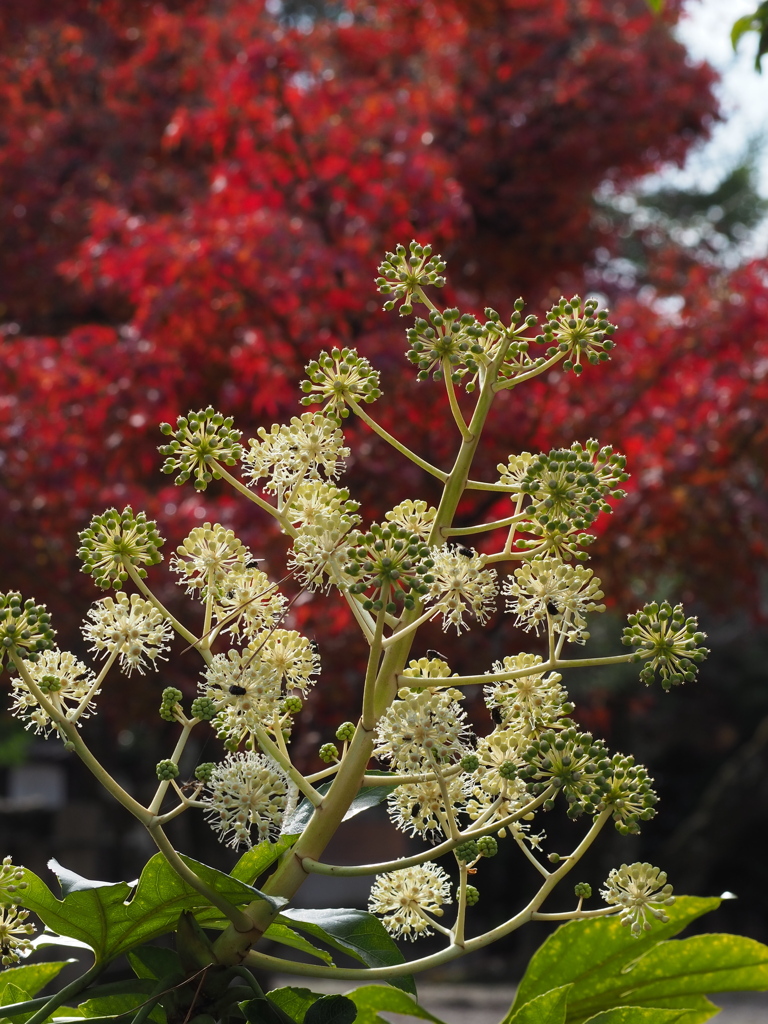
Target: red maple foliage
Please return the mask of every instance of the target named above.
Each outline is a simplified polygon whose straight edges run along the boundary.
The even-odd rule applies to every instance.
[[[0,310],[2,341],[0,392],[0,515],[5,536],[0,572],[7,585],[34,592],[42,569],[70,589],[76,534],[95,511],[131,502],[157,517],[174,542],[204,517],[236,522],[240,513],[221,492],[176,492],[159,474],[157,422],[212,403],[234,417],[243,430],[295,414],[302,366],[323,347],[352,343],[381,370],[388,399],[381,416],[435,462],[450,454],[438,389],[416,384],[404,370],[402,326],[381,310],[371,283],[382,252],[412,237],[433,241],[449,260],[450,301],[479,312],[487,302],[506,314],[519,293],[537,309],[584,285],[584,266],[606,240],[592,214],[593,190],[607,179],[620,186],[668,161],[680,161],[716,115],[711,69],[690,62],[670,31],[680,5],[667,3],[663,19],[652,16],[643,0],[386,0],[346,0],[313,21],[261,0],[197,0],[193,3],[69,0],[65,3],[6,5],[0,24],[6,43],[0,62]],[[593,435],[627,449],[635,475],[634,491],[600,540],[600,570],[619,587],[665,563],[685,586],[705,582],[714,555],[742,598],[755,592],[754,556],[765,554],[764,479],[756,469],[766,439],[758,411],[764,390],[766,296],[763,270],[757,263],[716,284],[704,273],[690,280],[679,321],[661,322],[650,307],[627,297],[619,304],[620,344],[613,363],[578,380],[561,373],[502,405],[491,429],[488,470],[513,449],[558,446]],[[408,494],[428,493],[429,484],[406,468],[404,474],[367,430],[354,428],[363,442],[350,481],[373,516]]]

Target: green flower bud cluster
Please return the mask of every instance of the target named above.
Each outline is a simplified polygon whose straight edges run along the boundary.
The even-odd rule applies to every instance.
[[[585,882],[578,882],[574,887],[574,893],[577,898],[582,899],[589,899],[592,895],[592,888],[590,884]]]
[[[53,648],[55,632],[50,625],[50,617],[44,605],[37,605],[31,598],[23,602],[19,593],[11,591],[5,594],[0,594],[0,667],[2,667],[6,653],[13,652],[32,662],[36,662],[42,652]]]
[[[486,332],[485,328],[469,313],[462,314],[457,308],[447,308],[441,313],[435,310],[429,314],[429,322],[422,318],[417,319],[413,327],[407,330],[406,334],[409,344],[406,357],[419,368],[418,380],[427,380],[431,374],[435,380],[441,380],[445,369],[444,362],[447,362],[452,381],[458,384],[467,372],[476,374],[479,369],[477,358],[483,356],[485,349],[481,341]]]
[[[207,409],[189,413],[187,417],[178,417],[175,431],[169,423],[162,423],[160,427],[162,433],[174,437],[168,444],[159,446],[160,453],[166,457],[161,470],[167,474],[179,471],[174,481],[176,485],[182,485],[192,476],[196,490],[204,491],[208,484],[217,474],[211,464],[214,460],[233,467],[242,456],[243,450],[239,442],[241,432],[233,428],[233,418],[224,416],[209,406]]]
[[[194,699],[191,705],[191,713],[193,717],[203,721],[211,721],[217,713],[218,709],[218,702],[209,696],[201,696]]]
[[[614,452],[611,446],[600,447],[598,441],[590,440],[585,447],[576,441],[569,449],[557,449],[535,456],[528,465],[520,483],[520,490],[530,496],[529,512],[540,525],[564,532],[589,528],[601,512],[612,512],[607,498],[623,498],[627,493],[618,486],[630,477],[625,471],[626,457]]]
[[[705,659],[709,652],[706,647],[700,646],[706,637],[705,633],[699,631],[697,617],[686,617],[681,603],[674,606],[665,601],[659,605],[655,602],[645,605],[643,609],[628,617],[628,625],[622,634],[622,644],[636,648],[633,661],[649,661],[640,672],[640,680],[649,686],[653,681],[659,671],[662,687],[668,691],[672,686],[693,681],[696,677],[699,663]]]
[[[179,773],[179,768],[172,760],[168,759],[159,762],[156,767],[156,772],[157,776],[160,781],[169,781],[178,777]]]
[[[324,411],[329,418],[338,422],[349,416],[348,401],[371,403],[380,397],[379,372],[373,369],[369,361],[360,355],[353,349],[345,348],[341,350],[334,348],[330,354],[323,352],[306,366],[306,371],[309,379],[301,382],[301,389],[304,393],[301,403],[306,406],[324,402]]]
[[[82,562],[82,571],[92,576],[97,586],[106,589],[113,585],[116,590],[121,590],[123,584],[128,577],[127,565],[135,566],[138,576],[144,578],[147,572],[140,566],[158,564],[162,559],[159,549],[164,543],[153,520],[148,520],[143,512],[135,514],[130,506],[126,506],[121,514],[113,508],[93,517],[89,526],[79,534],[80,546],[78,556]]]
[[[163,720],[171,722],[175,721],[177,717],[177,712],[181,711],[179,704],[182,697],[182,692],[178,689],[174,687],[167,687],[162,691],[161,705],[159,711],[160,716]]]
[[[336,739],[342,742],[348,742],[352,740],[356,730],[354,723],[347,721],[339,726],[336,731]]]
[[[303,703],[300,697],[296,696],[286,696],[282,702],[281,709],[285,714],[294,715],[298,714],[302,709]]]
[[[516,778],[518,774],[518,769],[514,762],[510,761],[505,761],[498,767],[499,775],[504,779],[510,781]]]
[[[350,538],[350,545],[346,552],[349,560],[344,566],[344,572],[355,580],[348,589],[354,594],[363,594],[373,588],[376,595],[386,588],[389,598],[386,611],[396,612],[397,600],[402,600],[406,608],[413,608],[416,596],[427,594],[434,578],[430,572],[434,565],[429,546],[416,535],[392,523],[381,524],[372,524],[368,532],[356,531]],[[378,595],[363,601],[365,609],[381,610],[383,604]]]
[[[498,842],[493,836],[487,835],[477,840],[478,855],[488,858],[495,856],[498,851]]]
[[[475,840],[466,840],[455,847],[454,852],[457,859],[462,862],[470,863],[474,861],[479,857],[478,844]]]
[[[318,755],[323,762],[329,764],[339,760],[339,751],[335,744],[329,742],[321,745]]]
[[[580,296],[574,296],[569,302],[563,297],[546,315],[547,322],[539,336],[535,340],[539,343],[549,345],[546,356],[550,357],[561,351],[569,354],[562,364],[564,370],[571,370],[578,375],[583,371],[582,356],[592,365],[608,360],[610,351],[616,346],[610,337],[617,328],[607,320],[607,311],[597,309],[597,301],[589,298],[583,305]]]
[[[547,730],[521,755],[526,763],[518,772],[520,778],[527,781],[527,790],[533,796],[538,796],[553,784],[564,795],[568,804],[567,814],[574,819],[584,813],[596,814],[600,790],[604,789],[609,780],[610,765],[604,743],[599,740],[595,741],[590,733],[581,733],[573,726],[560,732]],[[548,799],[543,805],[544,810],[551,810],[554,805],[554,799]]]
[[[378,270],[381,276],[376,279],[377,290],[382,294],[393,296],[384,303],[383,309],[388,311],[394,309],[396,300],[403,299],[399,310],[401,315],[411,315],[414,301],[420,301],[414,290],[430,285],[441,289],[445,284],[443,274],[446,268],[446,263],[439,254],[432,255],[432,247],[412,241],[409,246],[410,256],[403,245],[397,245],[395,253],[387,252]]]
[[[615,753],[610,760],[606,758],[597,763],[598,773],[595,782],[596,801],[594,801],[594,813],[600,813],[607,807],[612,808],[615,825],[618,832],[623,835],[636,834],[640,832],[640,822],[649,820],[655,816],[658,797],[652,787],[652,781],[643,765],[636,765],[633,757]]]
[[[196,767],[194,774],[195,779],[201,782],[209,782],[217,765],[213,762],[207,762],[199,765]]]
[[[479,891],[475,886],[467,885],[466,888],[466,900],[467,906],[472,906],[478,903],[480,896]]]
[[[461,767],[464,772],[471,773],[475,772],[478,768],[480,764],[480,761],[477,755],[473,754],[463,756],[460,762]]]

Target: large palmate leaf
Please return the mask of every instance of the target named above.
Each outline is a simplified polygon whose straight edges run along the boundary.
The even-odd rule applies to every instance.
[[[564,1024],[566,1017],[567,1003],[571,985],[565,985],[540,994],[527,1002],[505,1019],[505,1024]]]
[[[411,995],[398,989],[383,985],[366,985],[345,993],[345,998],[358,1009],[354,1024],[383,1024],[379,1014],[385,1012],[405,1015],[429,1021],[433,1024],[444,1024],[441,1020],[422,1007]],[[308,989],[290,986],[273,990],[268,993],[269,999],[299,1024],[318,1024],[314,1019],[316,1012],[318,1019],[324,1007],[318,1005],[323,996]],[[314,1014],[309,1012],[315,1007],[319,1008]]]
[[[611,1024],[615,1021],[656,1020],[653,1016],[630,1014],[630,1007],[657,1011],[659,1024],[667,1020],[695,1024],[707,1020],[717,1009],[703,997],[712,992],[748,989],[768,989],[768,946],[734,935],[702,935],[682,940],[668,941],[689,923],[718,905],[720,900],[683,897],[669,910],[669,920],[636,938],[614,917],[567,923],[556,931],[535,953],[522,980],[508,1022],[512,1023],[521,1007],[554,988],[570,984],[565,1024],[581,1024],[597,1015],[612,1011],[600,1024]]]
[[[278,921],[291,925],[334,948],[344,952],[370,967],[385,967],[406,964],[403,955],[378,918],[367,912],[354,909],[338,908],[334,909],[291,909],[283,911],[279,916]],[[409,992],[416,992],[412,977],[404,975],[392,980],[392,984]]]
[[[61,873],[63,899],[58,899],[38,876],[25,870],[26,887],[17,898],[23,906],[35,912],[50,930],[86,943],[93,951],[97,960],[110,960],[133,947],[174,929],[181,913],[185,911],[203,910],[211,906],[206,899],[177,875],[159,852],[147,863],[135,888],[126,882],[111,883],[93,882],[52,863],[53,870]],[[234,905],[241,906],[258,899],[266,899],[279,906],[281,902],[270,899],[248,884],[185,856],[185,863],[222,896]]]

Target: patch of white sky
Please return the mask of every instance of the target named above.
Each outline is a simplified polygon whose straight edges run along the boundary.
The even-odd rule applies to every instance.
[[[754,147],[757,189],[762,197],[768,198],[768,55],[764,57],[762,75],[754,68],[758,39],[754,31],[742,36],[735,53],[731,41],[731,29],[738,17],[754,13],[759,0],[689,0],[675,33],[695,61],[707,60],[719,73],[721,78],[716,90],[724,120],[714,126],[710,140],[692,151],[683,168],[668,168],[644,182],[644,188],[655,188],[660,185],[701,190],[713,189],[728,171],[743,161],[750,147]],[[749,241],[739,247],[744,255],[764,255],[768,244],[768,219],[756,229]]]

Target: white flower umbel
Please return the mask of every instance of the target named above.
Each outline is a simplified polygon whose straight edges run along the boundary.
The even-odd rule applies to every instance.
[[[97,602],[87,613],[88,622],[83,625],[83,633],[86,639],[91,642],[91,650],[106,657],[113,652],[118,652],[120,665],[124,672],[129,675],[136,668],[142,675],[148,665],[156,667],[156,659],[168,660],[162,655],[169,647],[169,641],[173,633],[172,626],[152,603],[136,594],[128,595],[124,592],[118,592],[114,598],[108,597]]]
[[[445,779],[445,788],[448,798],[447,806],[441,785],[437,779],[425,780],[415,783],[406,783],[399,786],[388,796],[387,807],[390,818],[397,828],[413,836],[429,840],[439,840],[450,835],[449,821],[465,809],[464,776],[456,774]]]
[[[512,680],[493,682],[484,688],[485,702],[488,708],[500,714],[503,725],[513,725],[527,735],[545,728],[557,728],[558,720],[572,713],[574,706],[569,700],[567,692],[560,682],[562,675],[554,672],[547,674],[535,671],[537,666],[542,664],[542,658],[537,655],[523,653],[506,657],[502,661],[494,663],[492,673],[512,672],[530,667],[531,673]]]
[[[276,495],[281,506],[286,495],[305,479],[320,479],[320,469],[327,480],[337,479],[351,450],[344,446],[344,437],[336,422],[319,412],[307,413],[294,418],[286,425],[273,424],[269,431],[261,426],[257,432],[261,440],[251,439],[242,460],[247,478],[255,485],[264,480],[263,489]]]
[[[361,519],[356,514],[360,504],[350,498],[348,490],[320,480],[309,480],[299,485],[295,490],[289,504],[282,509],[286,519],[296,525],[310,526],[321,525],[332,515],[341,515],[348,517],[351,523],[357,524]]]
[[[260,727],[265,728],[273,724],[278,713],[281,694],[281,677],[274,665],[264,660],[250,647],[241,651],[231,650],[225,654],[216,655],[204,673],[204,681],[199,686],[202,695],[222,703],[213,723],[218,734],[236,742],[245,738]]]
[[[26,956],[34,947],[29,937],[34,933],[35,929],[33,925],[25,922],[29,912],[14,906],[0,906],[0,963],[4,966],[18,962],[22,956]]]
[[[445,545],[441,548],[432,550],[434,565],[431,572],[434,579],[430,586],[429,600],[435,602],[436,614],[442,613],[444,631],[452,624],[459,633],[468,627],[464,621],[464,614],[469,611],[481,624],[485,623],[495,608],[495,599],[498,592],[496,570],[485,568],[481,556],[472,549]]]
[[[25,661],[24,664],[29,674],[52,705],[65,716],[71,719],[91,690],[95,677],[91,670],[71,653],[58,650],[50,650],[42,653],[36,662]],[[45,735],[57,729],[49,715],[40,705],[21,677],[15,675],[12,679],[12,713],[21,720],[26,728]],[[93,702],[89,701],[77,717],[77,721],[88,717],[94,710]]]
[[[637,862],[630,865],[623,864],[619,869],[612,869],[606,881],[606,888],[601,890],[601,895],[608,904],[622,907],[619,916],[622,924],[630,927],[631,933],[635,936],[639,936],[643,930],[651,930],[651,916],[665,923],[669,920],[664,908],[673,905],[675,901],[672,885],[667,883],[666,873],[648,863]]]
[[[243,753],[232,753],[212,770],[202,802],[208,809],[207,819],[221,841],[234,848],[244,845],[250,848],[253,844],[252,837],[255,831],[257,842],[270,839],[277,834],[292,791],[287,776],[277,764],[265,755],[250,751]]]
[[[254,646],[258,651],[258,657],[277,671],[284,687],[288,690],[298,690],[302,695],[306,695],[316,680],[312,678],[320,673],[320,658],[311,641],[296,631],[280,629],[273,629],[263,636],[254,638]]]
[[[375,756],[388,761],[398,770],[411,773],[430,770],[433,766],[457,761],[465,752],[469,730],[466,724],[466,714],[450,694],[444,691],[427,689],[408,692],[400,699],[396,699],[380,720],[376,729],[377,746],[374,751]]]
[[[528,630],[533,629],[538,633],[540,625],[546,625],[548,615],[556,632],[564,635],[570,641],[584,643],[589,636],[586,630],[586,615],[591,612],[603,612],[606,606],[600,602],[603,597],[599,579],[593,576],[592,570],[578,564],[566,564],[553,556],[534,559],[516,569],[513,576],[505,581],[503,592],[508,597],[507,610],[517,614],[516,622]]]
[[[332,511],[326,516],[313,523],[299,528],[288,563],[301,585],[308,590],[325,590],[334,582],[353,581],[343,573],[342,566],[345,561],[344,543],[354,524],[360,520],[358,516],[351,517],[339,511]]]
[[[482,816],[487,823],[497,821],[516,811],[529,800],[524,783],[516,777],[517,769],[523,765],[522,754],[529,744],[518,729],[500,727],[478,741],[475,753],[480,764],[472,774],[468,786],[467,812],[474,821]]]
[[[223,632],[250,637],[277,624],[283,615],[287,599],[269,579],[267,575],[256,567],[245,563],[235,563],[220,580],[213,606],[214,615]]]
[[[385,518],[389,521],[400,526],[410,532],[417,535],[423,540],[428,539],[437,510],[433,505],[428,507],[425,500],[405,500],[386,513]]]
[[[177,549],[170,561],[171,569],[180,575],[180,583],[186,584],[186,592],[205,598],[211,587],[216,594],[216,587],[236,564],[246,564],[251,556],[249,550],[235,535],[233,531],[218,524],[206,524],[193,530]]]
[[[372,887],[368,906],[371,913],[383,915],[382,922],[389,933],[397,938],[403,937],[413,940],[422,935],[431,935],[433,930],[426,915],[443,916],[442,906],[452,903],[450,879],[444,869],[432,862],[428,862],[377,876]]]
[[[509,488],[515,498],[515,493],[522,493],[521,485],[527,474],[528,469],[535,457],[532,453],[523,452],[518,455],[511,454],[506,465],[502,463],[496,467],[500,475],[500,483]]]

